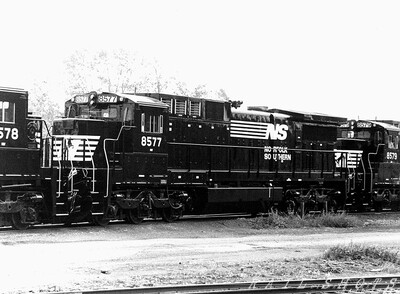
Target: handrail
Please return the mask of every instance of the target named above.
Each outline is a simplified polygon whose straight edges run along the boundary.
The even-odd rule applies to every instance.
[[[39,120],[43,122],[44,122],[45,128],[46,126],[47,134],[48,136],[52,137],[49,127],[47,126],[47,122],[46,121],[42,119],[37,119]]]
[[[255,149],[264,150],[266,146],[253,146],[235,145],[231,145],[225,144],[227,145],[219,144],[214,144],[185,142],[167,142],[167,144],[172,145],[183,145],[203,147],[231,148],[244,149]],[[285,149],[289,152],[290,151],[298,152],[299,151],[307,152],[328,153],[334,153],[338,152],[333,149],[329,150],[317,149],[292,148]],[[283,146],[281,147],[285,147],[287,146]],[[276,146],[279,147],[281,146]]]
[[[122,125],[119,131],[117,138],[105,138],[103,141],[103,149],[106,161],[107,169],[107,180],[106,186],[107,184],[106,190],[106,194],[104,197],[104,198],[108,198],[109,196],[110,176],[110,166],[107,152],[106,147],[106,142],[110,141],[114,141],[114,142],[118,141],[124,129],[129,130],[135,128],[135,126],[130,126]]]
[[[52,141],[54,137],[51,133],[49,127],[48,128],[47,123],[44,119],[40,118],[30,117],[28,115],[27,119],[29,120],[42,122],[42,126],[44,125],[46,129],[47,133],[47,137],[42,136],[44,132],[41,132],[40,140],[40,153],[42,158],[41,163],[43,167],[51,167],[52,163],[52,157],[51,159],[52,152],[51,152],[53,145],[53,141]],[[49,144],[49,151],[48,149],[49,155],[48,161],[49,166],[45,166],[46,156],[46,150],[44,149],[45,145],[45,141],[51,139],[51,144]]]
[[[71,180],[71,195],[73,194],[74,190],[74,171],[75,173],[74,168],[72,157],[73,156],[69,156],[69,150],[70,146],[66,143],[67,149],[66,148],[67,154],[67,159],[69,158],[71,166],[70,173],[71,177],[70,182]],[[67,141],[67,138],[63,138],[63,140]],[[71,139],[69,138],[68,138],[69,140]],[[68,177],[69,179],[69,176]]]
[[[367,189],[366,188],[366,169],[364,163],[365,162],[361,159],[363,158],[360,159],[361,163],[361,167],[362,165],[364,179],[363,180],[363,190]]]
[[[370,157],[370,155],[377,155],[379,150],[380,145],[381,146],[385,146],[385,144],[381,144],[383,143],[379,144],[378,145],[376,149],[376,152],[372,152],[368,153],[368,160],[369,168],[371,175],[370,188],[370,192],[372,192],[373,186],[373,173]]]
[[[58,195],[55,197],[58,198],[61,196],[61,184],[62,170],[61,159],[60,159],[62,155],[62,144],[64,143],[61,143],[60,156],[57,161],[58,163],[59,169],[58,167],[59,172],[58,177]],[[51,156],[53,153],[53,148],[54,142],[52,141],[56,138],[52,136],[51,137],[51,141],[52,143],[51,150],[49,150],[50,158],[51,161],[49,163],[52,168],[52,162],[54,157],[51,157]]]
[[[93,157],[93,153],[90,153],[92,166],[92,192],[95,192],[95,165]],[[90,144],[90,142],[88,138],[85,138],[86,141],[89,148],[91,147]]]

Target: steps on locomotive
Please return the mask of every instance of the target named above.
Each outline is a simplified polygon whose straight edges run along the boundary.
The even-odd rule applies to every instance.
[[[56,205],[56,212],[55,216],[58,217],[65,217],[70,215],[71,209],[72,211],[71,203],[67,201],[68,202],[57,202]],[[103,215],[103,208],[102,204],[98,201],[93,201],[92,204],[92,215]]]
[[[69,199],[65,200],[67,201],[58,200],[55,204],[55,216],[58,217],[64,217],[70,215],[71,212],[74,208],[73,200]],[[102,199],[96,199],[99,197],[93,197],[93,194],[92,196],[93,200],[91,204],[92,206],[92,210],[91,208],[92,215],[101,215],[105,214],[103,213],[104,203],[100,200]]]
[[[55,194],[54,212],[56,217],[64,217],[69,216],[71,212],[74,208],[74,202],[75,200],[73,194],[79,194],[79,189],[75,188],[71,190],[71,185],[74,185],[78,182],[71,180],[68,176],[69,172],[68,169],[61,171],[61,180],[60,178],[56,180],[57,186],[58,188]],[[100,194],[100,192],[95,190],[96,188],[97,180],[93,180],[93,171],[88,169],[88,174],[85,175],[88,177],[88,187],[90,191],[90,195],[92,198],[92,215],[102,215],[104,210],[104,198]]]

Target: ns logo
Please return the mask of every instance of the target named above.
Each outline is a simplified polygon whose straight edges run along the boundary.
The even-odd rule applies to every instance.
[[[268,123],[266,127],[266,139],[277,140],[285,140],[287,137],[288,125],[282,124],[276,124],[276,125]]]

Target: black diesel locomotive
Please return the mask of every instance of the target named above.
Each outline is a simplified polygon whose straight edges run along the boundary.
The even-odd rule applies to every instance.
[[[337,153],[336,161],[338,169],[342,170],[346,169],[348,173],[346,184],[348,193],[347,196],[347,205],[355,210],[362,211],[372,208],[376,211],[380,211],[384,208],[396,211],[400,209],[400,196],[399,192],[400,178],[399,143],[400,128],[396,122],[388,122],[357,120],[351,120],[339,126],[339,134],[336,146],[342,153]]]
[[[48,128],[44,121],[27,113],[28,93],[20,89],[0,88],[0,95],[0,208],[1,225],[11,225],[20,230],[39,223],[70,223],[84,221],[105,225],[111,220],[120,219],[132,223],[140,223],[145,217],[162,218],[166,221],[177,220],[183,213],[192,214],[223,212],[246,212],[254,214],[275,210],[290,212],[314,210],[334,211],[347,208],[356,209],[373,208],[378,211],[387,205],[396,210],[399,204],[398,138],[400,129],[391,124],[380,122],[349,121],[345,118],[262,107],[236,108],[240,103],[160,94],[121,94],[92,92],[74,97],[65,103],[65,117],[54,121],[52,128]]]

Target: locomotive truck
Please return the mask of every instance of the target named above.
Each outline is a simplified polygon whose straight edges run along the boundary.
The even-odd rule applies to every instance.
[[[123,93],[91,92],[75,96],[65,102],[65,117],[55,120],[50,128],[43,120],[28,113],[28,93],[22,89],[0,88],[0,95],[0,213],[1,225],[10,225],[20,230],[39,223],[68,224],[84,221],[105,225],[111,220],[124,220],[130,223],[139,223],[145,218],[161,218],[170,223],[184,214],[195,214],[221,212],[245,212],[253,214],[275,210],[290,212],[315,210],[334,211],[344,208],[362,196],[362,203],[368,202],[368,195],[377,200],[385,191],[397,196],[399,183],[390,177],[391,187],[381,183],[372,167],[373,163],[390,166],[395,163],[369,153],[367,149],[357,149],[348,137],[339,139],[338,135],[350,122],[345,118],[312,113],[268,108],[261,106],[244,109],[236,108],[240,103],[228,101],[149,93]],[[370,172],[361,173],[358,163],[371,164]],[[387,125],[383,132],[396,133],[395,127]],[[357,189],[361,184],[372,188],[377,192]],[[360,159],[355,164],[349,159],[355,152]],[[385,151],[398,153],[398,147]],[[369,157],[370,161],[362,161],[363,156]],[[382,191],[376,187],[386,187]]]

